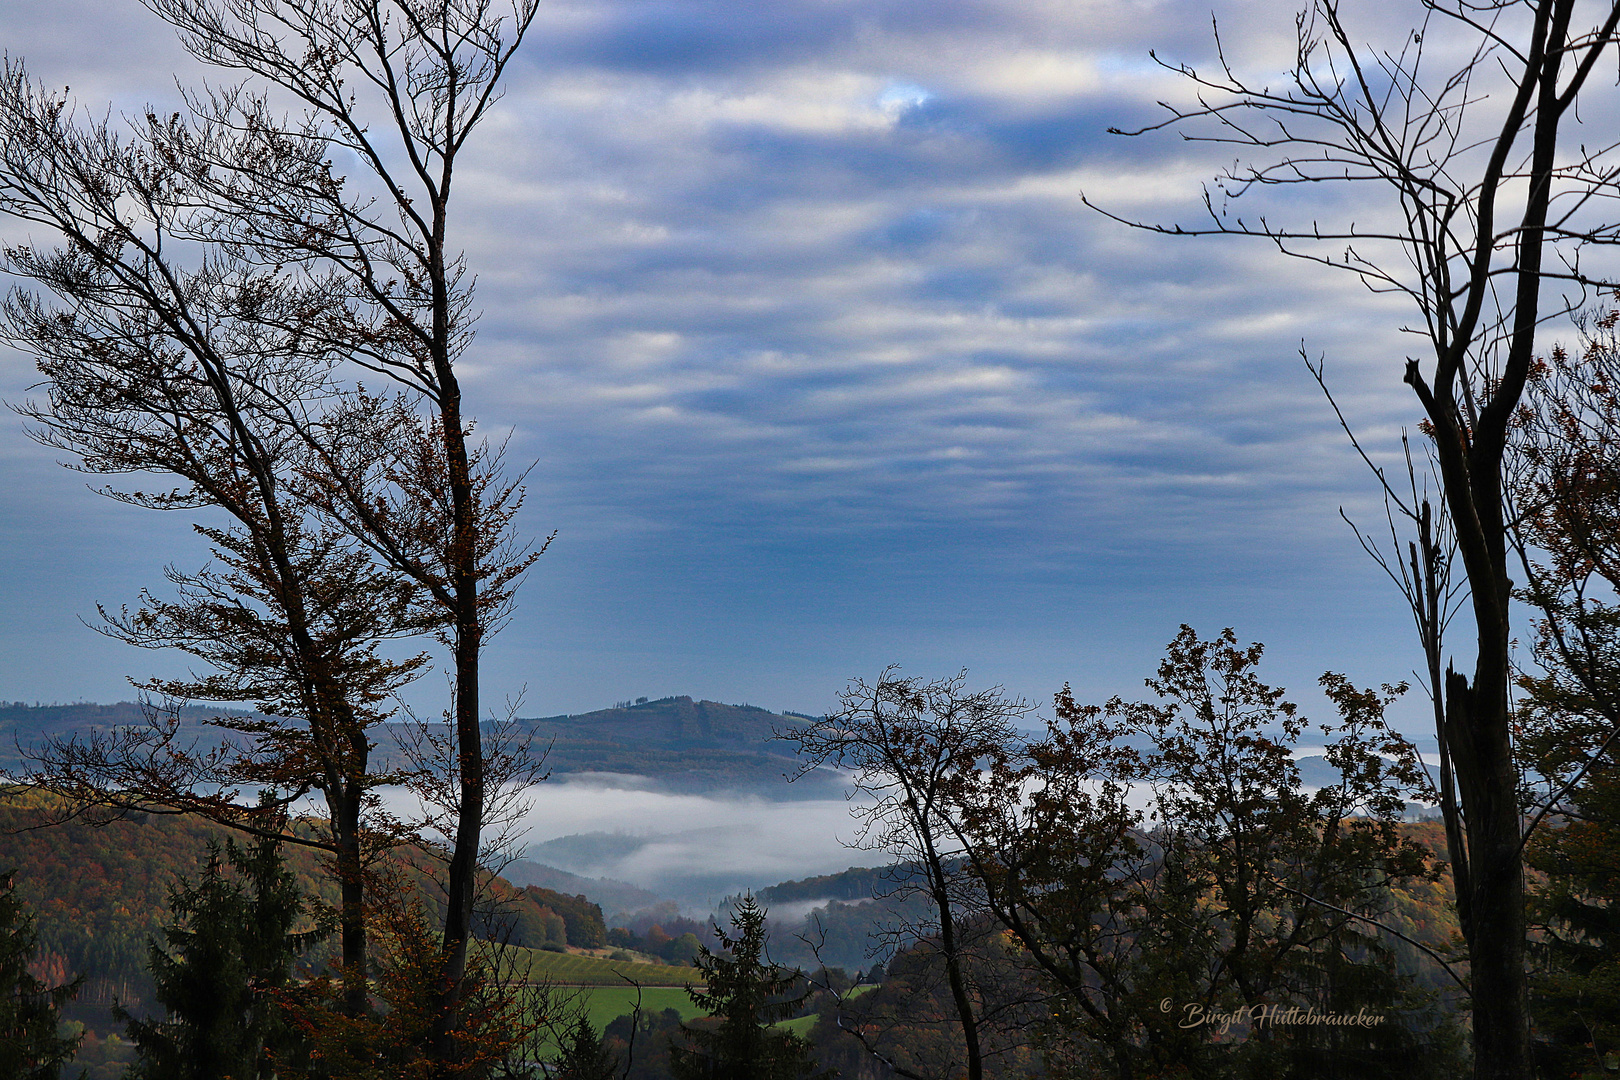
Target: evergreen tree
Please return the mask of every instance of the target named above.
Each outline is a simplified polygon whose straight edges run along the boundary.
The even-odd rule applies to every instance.
[[[171,893],[171,910],[184,924],[164,931],[167,948],[151,943],[149,967],[167,1018],[151,1021],[134,1019],[119,1011],[138,1053],[129,1080],[266,1080],[273,1075],[272,1052],[286,1048],[295,1037],[283,1020],[273,992],[287,984],[296,947],[302,936],[291,932],[304,907],[292,873],[285,869],[276,840],[265,838],[245,850],[228,840],[223,848],[210,841],[207,867],[198,882],[184,882]],[[225,863],[236,873],[227,876]]]
[[[374,976],[369,985],[371,1007],[357,1017],[343,1008],[344,984],[328,974],[300,981],[277,996],[282,1015],[299,1036],[282,1047],[271,1047],[278,1080],[491,1080],[495,1077],[533,1077],[520,1050],[537,1028],[519,987],[503,978],[489,953],[476,954],[465,969],[462,997],[450,1019],[456,1065],[447,1069],[435,1055],[432,1038],[451,1008],[443,1001],[443,934],[416,885],[398,865],[382,867],[367,889],[369,934],[375,946]]]
[[[1546,876],[1531,898],[1532,927],[1539,932],[1532,943],[1531,999],[1536,1066],[1547,1076],[1580,1077],[1611,1075],[1620,1064],[1620,769],[1607,756],[1599,760],[1568,799],[1566,819],[1560,825],[1538,831],[1528,847],[1526,863]]]
[[[1532,555],[1520,598],[1538,607],[1544,617],[1536,627],[1535,660],[1541,672],[1521,678],[1519,753],[1529,782],[1525,802],[1538,805],[1525,864],[1540,873],[1531,888],[1529,953],[1533,1051],[1540,1074],[1556,1078],[1611,1075],[1620,1067],[1620,759],[1610,737],[1620,721],[1620,605],[1613,600],[1620,585],[1620,441],[1620,393],[1620,311],[1610,309],[1581,325],[1581,348],[1556,348],[1534,370],[1526,409],[1520,417],[1524,466],[1517,476],[1515,495]]]
[[[82,976],[64,985],[50,989],[27,970],[35,954],[37,941],[32,919],[15,893],[15,871],[0,874],[0,1076],[22,1080],[56,1080],[63,1065],[73,1056],[82,1037],[63,1036],[59,1029],[59,1008],[74,997],[83,981]]]
[[[770,1025],[795,1013],[804,997],[788,998],[798,974],[770,962],[765,955],[765,911],[750,894],[740,901],[730,919],[736,938],[715,927],[722,953],[703,947],[694,963],[706,973],[706,989],[689,988],[689,997],[719,1022],[713,1027],[685,1027],[690,1046],[672,1048],[671,1063],[674,1080],[811,1080],[818,1077],[808,1041],[792,1033],[772,1031]]]
[[[587,1018],[582,1016],[568,1037],[551,1075],[556,1080],[618,1080],[618,1058],[604,1047],[598,1034]]]

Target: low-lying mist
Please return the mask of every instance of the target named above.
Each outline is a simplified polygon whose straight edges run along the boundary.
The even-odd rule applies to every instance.
[[[658,789],[644,778],[617,774],[566,774],[529,789],[530,809],[525,819],[530,858],[583,876],[617,878],[679,901],[684,908],[706,913],[725,895],[888,860],[883,854],[855,850],[847,845],[858,837],[858,825],[850,818],[852,803],[842,798],[777,802],[753,795],[672,793]]]

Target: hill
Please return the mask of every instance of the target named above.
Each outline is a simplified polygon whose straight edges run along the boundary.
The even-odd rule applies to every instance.
[[[148,712],[142,704],[127,701],[106,705],[87,702],[45,705],[0,701],[0,772],[15,772],[23,762],[22,750],[48,739],[109,732],[116,728],[143,727],[148,723]],[[181,709],[182,734],[188,741],[201,737],[217,742],[225,733],[206,724],[208,718],[228,714],[241,716],[251,715],[238,710],[188,706]]]
[[[629,883],[602,877],[585,877],[528,859],[516,859],[502,868],[502,876],[517,886],[537,886],[570,895],[583,895],[600,906],[605,913],[633,911],[658,904],[664,897]]]
[[[136,814],[101,827],[73,824],[34,829],[44,806],[38,793],[12,788],[0,800],[0,869],[17,868],[20,893],[37,919],[42,951],[36,971],[54,984],[82,972],[88,976],[84,992],[68,1016],[88,1023],[101,1044],[112,1025],[107,1010],[114,998],[137,1010],[150,990],[144,967],[147,943],[169,920],[167,891],[181,877],[197,873],[208,839],[222,832],[200,820]],[[630,909],[651,896],[630,886],[575,877],[534,862],[511,867],[511,880],[493,879],[488,890],[503,902],[500,924],[480,927],[490,939],[503,942],[530,977],[587,989],[593,1014],[609,1018],[625,1008],[626,976],[640,986],[677,987],[697,977],[691,967],[645,963],[659,941],[710,940],[708,923],[685,918],[669,902],[616,925],[634,928],[604,931],[600,886],[617,887]],[[886,897],[904,879],[899,867],[859,869],[776,884],[756,893],[770,907],[773,959],[809,968],[825,962],[855,971],[887,958],[895,943],[883,934],[897,924],[925,924],[929,913],[922,896]],[[1445,947],[1457,931],[1446,877],[1393,891],[1385,920],[1397,930],[1432,947]],[[290,848],[287,858],[305,891],[329,903],[336,898],[317,854]],[[1434,965],[1410,946],[1392,944],[1407,973],[1427,987],[1447,986]],[[1443,831],[1434,822],[1401,826],[1404,833],[1436,850],[1444,849]],[[616,949],[641,951],[633,960],[606,956]],[[423,857],[406,847],[400,853],[408,864]],[[423,895],[431,910],[436,906],[431,892]]]
[[[925,895],[905,887],[916,878],[916,870],[898,864],[875,868],[851,868],[843,872],[776,884],[756,891],[755,896],[769,909],[773,958],[808,969],[823,963],[858,971],[875,960],[887,962],[896,944],[889,931],[900,925],[927,925],[933,916]],[[1443,872],[1438,881],[1414,881],[1390,890],[1388,906],[1379,918],[1387,925],[1434,951],[1446,954],[1458,932],[1450,875]],[[1404,972],[1429,989],[1449,990],[1451,983],[1430,957],[1403,940],[1385,942],[1400,959]],[[1434,821],[1404,823],[1398,827],[1404,836],[1428,848],[1443,862],[1447,857],[1443,828]]]
[[[886,895],[918,876],[913,864],[895,865],[872,868],[852,867],[842,872],[781,883],[759,890],[756,895],[759,900],[770,905],[802,904],[808,902],[820,903],[832,900],[847,902],[865,901]]]
[[[526,982],[565,986],[603,986],[682,987],[704,983],[704,972],[690,965],[672,965],[618,960],[577,953],[561,953],[509,947],[502,949],[503,959],[502,968],[520,974]]]
[[[677,696],[587,713],[515,720],[518,732],[531,738],[535,751],[546,750],[546,765],[554,773],[617,773],[643,776],[666,788],[683,791],[743,790],[779,799],[826,798],[843,786],[836,774],[821,770],[789,785],[784,778],[799,771],[791,745],[776,739],[775,734],[805,721],[751,705],[732,705]],[[0,701],[0,771],[14,772],[23,761],[19,751],[47,739],[146,724],[146,714],[138,703],[42,705]],[[206,724],[208,718],[224,714],[251,715],[238,710],[188,706],[182,710],[182,739],[213,741],[232,736]],[[376,769],[382,770],[406,764],[399,750],[405,728],[389,723],[373,730]]]
[[[799,771],[792,745],[774,738],[778,732],[802,725],[804,720],[748,705],[733,705],[679,696],[582,714],[517,720],[518,725],[534,736],[536,746],[550,745],[547,764],[556,773],[583,772],[625,773],[649,777],[669,788],[704,791],[735,789],[769,792],[775,798],[826,798],[830,785],[842,786],[839,777],[824,771],[790,784],[784,778]]]
[[[803,722],[756,706],[727,704],[677,695],[653,701],[578,714],[519,720],[523,724],[556,731],[563,745],[586,745],[604,742],[661,751],[703,749],[757,749],[770,741],[776,731]],[[792,756],[783,749],[775,756]]]
[[[197,818],[135,813],[100,825],[55,821],[54,801],[26,788],[0,789],[0,870],[17,870],[17,892],[36,921],[40,952],[35,966],[43,977],[57,984],[81,973],[87,977],[77,1005],[92,1013],[118,1002],[135,1010],[152,994],[147,968],[147,941],[158,938],[170,921],[169,892],[183,879],[197,876],[209,843],[234,834]],[[476,929],[483,935],[515,946],[601,948],[607,932],[600,908],[583,896],[492,877],[483,886],[491,906],[480,914]],[[282,852],[302,891],[321,905],[334,906],[338,895],[319,852],[288,844]],[[429,855],[409,845],[394,851],[434,918],[438,911],[438,892],[428,884]]]

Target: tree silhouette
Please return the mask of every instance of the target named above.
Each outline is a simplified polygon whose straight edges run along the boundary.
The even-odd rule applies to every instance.
[[[1513,477],[1524,580],[1520,595],[1540,610],[1534,653],[1542,671],[1521,676],[1521,758],[1536,787],[1525,795],[1542,825],[1529,839],[1525,857],[1542,878],[1532,889],[1531,997],[1537,1065],[1548,1075],[1600,1074],[1620,1049],[1620,770],[1616,766],[1620,724],[1620,613],[1613,599],[1620,576],[1620,404],[1620,314],[1610,310],[1584,322],[1578,348],[1556,348],[1535,367],[1516,428],[1519,467]]]
[[[500,452],[474,440],[456,369],[472,338],[471,279],[446,240],[457,157],[499,94],[499,82],[536,12],[536,1],[418,4],[389,0],[151,0],[201,62],[246,76],[246,83],[186,94],[186,108],[169,116],[146,115],[126,144],[106,122],[79,125],[66,97],[32,86],[20,65],[7,62],[0,112],[0,211],[54,228],[66,242],[59,251],[7,248],[9,268],[57,293],[58,306],[19,293],[8,306],[12,336],[48,363],[79,360],[115,369],[111,380],[52,379],[52,403],[35,416],[94,471],[173,471],[174,446],[195,435],[204,451],[177,491],[115,493],[145,506],[221,506],[241,529],[207,534],[230,573],[180,575],[181,601],[108,619],[113,634],[152,647],[180,645],[224,666],[220,678],[178,682],[169,689],[294,705],[322,759],[285,788],[289,798],[318,786],[328,797],[344,899],[345,962],[355,976],[350,1011],[363,1005],[362,871],[368,838],[354,820],[371,805],[364,766],[377,707],[417,665],[382,661],[370,646],[397,633],[433,633],[448,648],[453,676],[447,736],[428,730],[409,747],[447,850],[443,996],[450,1007],[434,1039],[450,1067],[455,1009],[467,963],[478,869],[528,771],[523,753],[486,749],[479,681],[481,651],[504,619],[522,573],[538,555],[510,537],[522,490],[501,476]],[[173,758],[161,729],[146,744],[91,747],[81,764],[108,750],[112,768],[183,765],[232,795],[230,758]],[[392,379],[398,393],[380,397],[340,378],[345,367]],[[128,422],[158,453],[130,456],[109,419]],[[195,787],[178,767],[156,775],[183,806]],[[273,692],[248,697],[266,667],[280,679]],[[269,95],[287,94],[305,110],[289,120]],[[250,740],[290,742],[288,730],[247,730]],[[363,179],[336,174],[333,159],[358,163]]]
[[[276,1056],[291,1053],[298,1044],[297,1034],[285,1021],[278,992],[289,983],[296,953],[315,936],[293,932],[305,908],[293,874],[284,867],[276,840],[261,837],[246,851],[230,841],[209,844],[207,864],[198,880],[182,882],[171,894],[171,910],[180,923],[164,931],[164,944],[151,943],[149,962],[163,1019],[137,1020],[119,1010],[138,1054],[129,1074],[132,1080],[268,1080],[276,1074]]]
[[[16,893],[16,872],[0,873],[0,1075],[21,1080],[57,1080],[62,1067],[72,1058],[83,1036],[65,1036],[60,1031],[59,1013],[62,1006],[75,996],[83,981],[83,976],[59,987],[48,987],[28,971],[37,949],[33,922]]]
[[[618,1080],[619,1064],[616,1056],[603,1046],[599,1034],[586,1017],[581,1016],[566,1041],[549,1074],[555,1080]]]
[[[1441,794],[1461,927],[1468,946],[1476,1078],[1527,1080],[1531,1071],[1526,979],[1523,845],[1510,717],[1512,572],[1505,486],[1511,423],[1535,364],[1538,328],[1577,307],[1588,290],[1614,281],[1585,257],[1620,238],[1607,212],[1616,194],[1615,142],[1578,136],[1581,114],[1601,111],[1590,76],[1614,60],[1620,3],[1573,0],[1422,0],[1412,24],[1382,46],[1365,43],[1353,14],[1389,26],[1388,12],[1317,0],[1298,17],[1294,67],[1280,88],[1253,81],[1222,50],[1213,72],[1165,63],[1193,84],[1198,101],[1131,135],[1168,128],[1237,158],[1205,193],[1208,221],[1192,226],[1126,222],[1166,234],[1256,237],[1295,257],[1354,274],[1372,291],[1399,294],[1412,302],[1430,357],[1404,359],[1403,380],[1417,398],[1444,502],[1441,528],[1414,478],[1409,495],[1373,465],[1392,509],[1417,532],[1409,555],[1379,556],[1410,600],[1422,642],[1440,747]],[[1340,198],[1326,219],[1288,222],[1293,206],[1247,209],[1281,187],[1349,185],[1364,199]],[[1449,668],[1442,643],[1454,600],[1473,617],[1472,675]],[[1465,599],[1444,586],[1452,544],[1466,576]],[[1555,283],[1571,291],[1553,300]]]
[[[783,733],[781,737],[796,744],[803,759],[800,775],[824,764],[852,771],[857,787],[873,800],[858,813],[864,828],[863,843],[888,852],[919,871],[916,884],[902,883],[893,896],[919,892],[927,897],[931,920],[928,925],[907,927],[905,932],[941,953],[949,994],[962,1034],[967,1078],[981,1080],[986,1056],[981,1033],[983,1002],[977,1001],[965,968],[973,943],[974,924],[959,909],[975,890],[951,825],[980,759],[1018,743],[1017,720],[1028,713],[1029,706],[999,690],[968,691],[965,674],[932,681],[904,676],[890,666],[872,683],[856,679],[840,696],[840,708],[832,714]]]
[[[766,912],[750,894],[738,901],[729,921],[737,936],[728,935],[716,925],[720,953],[703,946],[695,963],[706,975],[705,989],[688,988],[689,997],[719,1022],[713,1027],[688,1026],[684,1029],[689,1045],[672,1047],[671,1064],[675,1080],[809,1080],[817,1074],[808,1042],[793,1033],[772,1031],[769,1025],[793,1015],[803,999],[789,997],[798,974],[771,963],[766,956]]]

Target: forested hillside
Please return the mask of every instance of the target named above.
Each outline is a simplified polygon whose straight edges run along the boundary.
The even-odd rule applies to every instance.
[[[96,825],[73,821],[55,824],[54,801],[14,787],[0,799],[0,871],[16,870],[18,892],[35,917],[40,947],[37,969],[53,985],[83,973],[87,980],[77,1002],[102,1009],[116,1002],[137,1011],[151,996],[147,943],[173,922],[168,894],[183,878],[194,879],[205,861],[208,841],[223,841],[234,833],[196,818],[138,814]],[[602,948],[607,931],[600,907],[584,898],[534,886],[518,887],[498,878],[487,881],[478,926],[479,936],[517,946],[541,948],[547,945]],[[318,853],[288,843],[283,853],[302,893],[319,904],[334,905],[337,891]],[[430,859],[421,849],[401,848],[396,856],[430,912],[437,912],[442,900],[429,883]]]
[[[151,714],[148,707],[127,701],[104,705],[92,703],[46,704],[0,701],[0,770],[12,775],[24,764],[26,751],[48,739],[82,737],[107,733],[117,728],[145,727]],[[199,738],[217,742],[230,735],[206,724],[209,717],[225,714],[240,716],[247,715],[239,710],[224,710],[199,706],[186,706],[181,709],[182,734],[187,740]]]
[[[0,804],[0,869],[17,868],[19,891],[37,919],[41,951],[35,968],[53,985],[83,973],[87,979],[75,1013],[103,1026],[107,1007],[116,1001],[137,1011],[151,994],[146,947],[171,921],[167,894],[182,877],[195,877],[203,861],[207,841],[228,835],[221,828],[193,819],[141,814],[95,826],[71,822],[38,829],[46,803],[36,795],[13,788]],[[773,957],[806,969],[828,962],[854,972],[888,956],[880,931],[899,921],[925,923],[927,909],[913,896],[902,909],[882,900],[915,879],[892,868],[853,868],[845,872],[778,884],[759,890],[760,900],[780,914],[773,921]],[[496,880],[489,887],[499,906],[479,923],[480,935],[535,950],[546,946],[588,950],[618,947],[673,957],[678,935],[709,937],[707,925],[668,912],[639,920],[636,929],[614,930],[606,925],[600,907],[581,896]],[[1386,923],[1424,945],[1444,951],[1457,931],[1448,878],[1408,885],[1393,891]],[[315,854],[289,845],[286,855],[304,893],[330,905],[335,899],[333,886]],[[1429,987],[1443,988],[1445,976],[1418,949],[1396,942],[1403,965]],[[1443,834],[1435,822],[1403,826],[1408,837],[1443,851]],[[422,854],[405,850],[406,864],[422,865]],[[422,890],[430,909],[439,904],[431,889]]]

